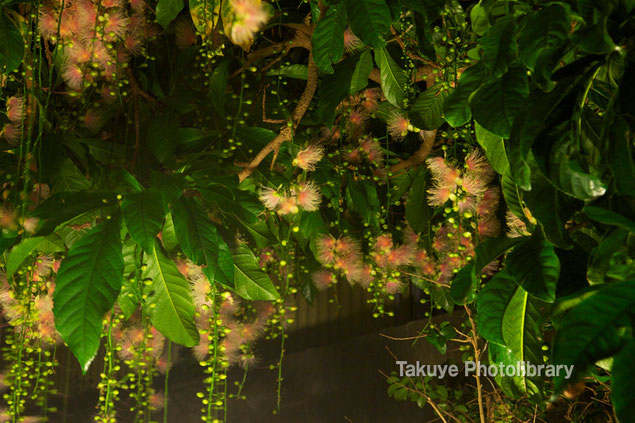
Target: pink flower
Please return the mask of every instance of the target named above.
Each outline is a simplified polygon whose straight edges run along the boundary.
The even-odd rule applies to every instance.
[[[478,204],[476,208],[476,212],[479,217],[487,215],[495,212],[499,202],[500,195],[500,191],[498,187],[491,187],[486,190]]]
[[[380,252],[387,253],[392,249],[393,245],[392,235],[389,233],[378,236],[373,247],[375,251]]]
[[[62,15],[59,32],[62,38],[68,38],[79,32],[79,22],[76,15],[69,9],[65,9]]]
[[[436,272],[436,264],[433,259],[428,259],[419,265],[419,267],[424,275],[434,275]]]
[[[386,256],[387,263],[391,266],[395,267],[405,265],[411,264],[414,254],[414,250],[412,246],[404,244],[388,253]]]
[[[209,336],[206,332],[200,335],[199,345],[198,343],[194,348],[193,346],[192,352],[197,361],[202,361],[206,358],[209,353],[209,345],[210,341]]]
[[[355,254],[359,255],[359,245],[358,241],[348,236],[344,236],[335,240],[334,247],[335,252],[340,255],[348,255]]]
[[[467,193],[477,197],[483,195],[487,188],[487,182],[478,174],[472,173],[468,173],[463,179],[462,184],[463,188]]]
[[[411,127],[410,122],[402,113],[398,112],[393,112],[389,118],[387,123],[388,125],[388,132],[394,139],[399,140],[403,139],[408,133]]]
[[[262,187],[259,191],[258,196],[259,194],[259,199],[267,209],[271,210],[275,210],[281,205],[283,198],[277,191],[271,188],[267,187]]]
[[[128,21],[121,13],[117,12],[111,12],[113,13],[105,14],[106,18],[104,26],[104,34],[109,35],[113,34],[117,37],[122,37],[125,33],[127,29],[127,25]]]
[[[361,271],[357,280],[355,281],[358,283],[364,288],[366,288],[369,286],[373,279],[373,271],[372,266],[368,265],[369,264],[364,264],[362,267]]]
[[[363,269],[362,262],[357,254],[347,254],[349,255],[339,256],[335,259],[334,268],[341,271],[350,283],[353,283],[361,278]]]
[[[390,280],[386,283],[385,288],[387,293],[390,294],[394,294],[398,293],[402,286],[398,281],[394,280]]]
[[[128,33],[124,38],[124,46],[127,52],[128,52],[134,56],[141,54],[143,45],[142,41],[139,36],[135,33]]]
[[[344,159],[352,163],[358,163],[361,159],[360,151],[357,147],[351,151],[345,154]]]
[[[90,131],[94,133],[98,132],[103,124],[101,113],[100,113],[95,109],[88,109],[84,116],[84,124]]]
[[[489,237],[495,237],[499,235],[501,228],[501,224],[495,216],[491,215],[478,220],[477,230],[480,236]]]
[[[5,124],[3,128],[0,132],[0,136],[4,137],[11,144],[13,144],[19,140],[21,136],[21,130],[20,126],[13,124]]]
[[[456,181],[460,176],[457,169],[447,164],[442,157],[434,157],[426,160],[426,164],[433,178],[438,185],[444,188],[454,190],[456,186]]]
[[[485,184],[489,183],[494,178],[495,172],[487,161],[487,160],[479,150],[473,150],[465,159],[466,164],[469,172],[473,173],[481,177],[485,182]]]
[[[428,204],[432,206],[442,206],[450,199],[453,194],[453,190],[446,188],[435,186],[427,191],[428,195]]]
[[[299,152],[293,162],[293,165],[297,166],[306,171],[313,171],[316,167],[317,163],[322,159],[323,155],[323,148],[314,144],[309,146],[305,149]]]
[[[82,70],[77,64],[71,64],[66,66],[62,74],[63,77],[69,87],[75,90],[80,90],[82,87],[84,79],[84,74]]]
[[[317,289],[321,291],[327,289],[330,285],[335,283],[336,279],[334,275],[330,272],[323,270],[315,272],[312,276],[312,279]]]
[[[461,213],[474,210],[476,207],[476,198],[470,195],[467,195],[462,198],[458,200],[457,205],[458,203],[459,210]]]
[[[106,8],[108,8],[119,7],[121,4],[121,0],[101,0],[101,5]]]
[[[297,204],[298,206],[297,198],[294,196],[289,196],[287,197],[283,197],[280,203],[279,208],[277,212],[279,215],[294,214],[298,213],[299,210]]]
[[[344,47],[347,53],[351,53],[363,47],[362,41],[354,34],[350,28],[346,28],[344,32]]]
[[[306,182],[299,185],[296,190],[296,196],[298,205],[302,208],[307,211],[314,211],[318,210],[321,200],[321,196],[319,191],[316,185],[311,182]]]
[[[156,409],[162,409],[164,406],[165,402],[165,398],[163,394],[161,393],[153,392],[149,397],[149,404],[151,408]]]
[[[231,0],[230,3],[234,11],[234,21],[230,28],[227,35],[230,40],[244,49],[248,49],[253,40],[254,34],[268,21],[268,15],[261,5],[259,1],[255,0]]]
[[[95,25],[97,18],[97,10],[95,6],[91,1],[87,0],[83,0],[74,3],[74,4],[78,19],[82,28],[83,34],[81,35],[87,39],[91,38],[94,33],[95,29]]]
[[[82,43],[76,40],[66,51],[67,56],[71,64],[72,63],[78,64],[90,62],[92,58],[92,54],[91,49],[86,46]]]
[[[7,99],[6,103],[7,111],[7,117],[13,122],[21,122],[23,118],[24,114],[24,101],[22,97],[14,96]]]
[[[43,8],[40,14],[38,25],[38,29],[41,35],[47,38],[53,37],[57,34],[58,26],[58,20],[56,15],[51,9],[47,8]]]
[[[378,97],[375,91],[369,89],[364,92],[364,100],[362,103],[362,105],[367,112],[371,113],[377,110],[378,106]]]
[[[146,4],[144,0],[129,0],[129,3],[132,9],[136,12],[142,12],[146,6]]]
[[[380,164],[383,160],[383,152],[381,147],[379,143],[375,140],[367,138],[361,143],[361,149],[365,152],[367,156],[369,161],[376,164]]]
[[[348,122],[354,127],[360,127],[366,122],[367,118],[367,116],[360,112],[356,110],[352,110],[349,116]]]

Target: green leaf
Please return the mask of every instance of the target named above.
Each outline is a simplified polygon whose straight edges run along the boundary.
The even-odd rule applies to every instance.
[[[523,106],[529,92],[527,78],[523,68],[515,66],[499,78],[489,81],[480,87],[470,100],[470,105],[473,116],[476,121],[489,131],[504,138],[509,138],[514,120]]]
[[[32,216],[45,220],[44,224],[40,227],[37,233],[39,235],[47,235],[53,232],[58,226],[75,218],[84,213],[114,205],[116,202],[116,194],[108,192],[93,192],[84,191],[80,192],[66,192],[55,194],[50,197],[43,202],[33,211]]]
[[[463,126],[471,119],[472,115],[468,101],[473,94],[480,86],[483,81],[487,76],[487,68],[480,62],[465,70],[459,79],[457,88],[445,99],[443,107],[445,120],[453,127]]]
[[[166,216],[162,231],[162,243],[164,247],[167,251],[171,251],[175,249],[178,245],[178,241],[175,230],[171,213]]]
[[[408,83],[407,77],[403,70],[396,63],[385,48],[377,48],[375,51],[375,60],[380,70],[380,78],[382,90],[388,101],[397,107],[401,108],[406,97],[405,87]]]
[[[184,6],[183,0],[159,0],[156,6],[156,20],[163,28],[167,28],[171,22],[175,19]]]
[[[493,134],[476,122],[475,125],[475,130],[476,140],[485,152],[488,161],[495,171],[501,175],[504,175],[507,171],[509,167],[503,138]]]
[[[472,29],[476,35],[481,36],[486,33],[486,32],[491,26],[486,8],[482,4],[482,2],[478,1],[480,2],[473,6],[470,12],[470,20]]]
[[[525,222],[526,220],[525,214],[523,208],[523,197],[521,196],[521,192],[517,184],[515,184],[510,175],[510,172],[506,172],[501,179],[501,189],[506,203],[508,208],[518,217]]]
[[[620,227],[627,230],[632,233],[635,233],[635,222],[616,212],[598,206],[588,205],[581,210],[590,218],[601,223]]]
[[[204,266],[203,271],[210,282],[217,282],[229,288],[234,289],[233,261],[228,246],[218,233],[214,225],[207,216],[205,212],[193,198],[182,197],[173,207],[172,216],[176,233],[181,247],[188,258],[198,265]]]
[[[336,62],[340,60],[344,52],[344,30],[346,26],[345,15],[341,6],[331,6],[317,24],[312,37],[312,52],[315,63],[320,70],[327,73],[333,73],[332,62]]]
[[[461,305],[471,303],[476,297],[477,284],[476,283],[477,279],[474,275],[474,264],[470,263],[459,270],[459,271],[455,276],[451,283],[450,292],[452,298],[455,303]]]
[[[615,356],[611,372],[611,400],[614,406],[616,415],[620,422],[630,422],[635,421],[635,408],[632,406],[633,402],[633,394],[635,391],[635,362],[632,357],[635,357],[635,340],[633,340]]]
[[[7,74],[17,69],[22,62],[25,44],[19,29],[9,18],[6,14],[0,11],[0,74]]]
[[[542,53],[568,41],[568,33],[570,29],[570,22],[564,7],[559,4],[553,4],[547,6],[538,12],[533,14],[528,17],[518,39],[520,57],[529,69],[535,69],[538,58]]]
[[[373,63],[371,54],[369,50],[365,50],[365,51],[361,53],[359,60],[356,65],[354,71],[352,75],[350,89],[349,93],[352,95],[365,88],[368,84],[368,78],[373,68]]]
[[[229,73],[228,69],[229,65],[229,61],[225,60],[215,67],[210,77],[210,95],[211,103],[215,111],[221,116],[225,116],[225,104],[226,90]]]
[[[519,237],[517,238],[500,237],[496,238],[487,239],[483,242],[479,243],[475,249],[474,269],[475,275],[480,275],[481,271],[491,262],[503,254],[518,243],[522,242],[524,238]]]
[[[129,194],[125,198],[122,203],[122,211],[124,220],[127,228],[133,240],[143,248],[147,253],[151,253],[154,247],[157,234],[161,231],[165,216],[162,204],[162,198],[160,194],[152,190],[147,190],[141,192]]]
[[[542,381],[538,378],[529,378],[521,375],[509,376],[502,376],[498,373],[494,378],[497,383],[506,394],[515,399],[528,395],[530,398],[539,399],[541,395],[541,389]],[[505,366],[511,365],[515,367],[518,365],[519,359],[506,347],[491,342],[487,347],[488,351],[489,363],[497,364],[501,363]]]
[[[504,74],[517,56],[516,33],[516,24],[513,16],[506,16],[501,18],[479,39],[479,43],[483,49],[483,61],[486,66],[491,69],[493,76],[497,78]]]
[[[426,233],[431,223],[432,211],[426,200],[426,172],[424,168],[420,168],[417,172],[414,180],[409,190],[405,210],[406,218],[409,224],[416,233]]]
[[[267,72],[267,75],[276,77],[279,76],[291,78],[295,79],[306,80],[308,79],[308,69],[307,65],[297,64],[293,64],[288,66],[283,66],[278,69],[272,69]]]
[[[537,236],[533,236],[515,247],[511,253],[506,257],[506,268],[511,277],[515,278],[516,282],[528,292],[537,298],[550,303],[555,301],[556,287],[560,271],[560,263],[555,251],[553,244]]]
[[[589,297],[569,311],[562,321],[561,328],[556,334],[553,347],[553,365],[574,365],[573,374],[571,380],[565,380],[563,374],[555,378],[555,391],[559,393],[566,384],[572,384],[590,368],[597,361],[611,356],[619,351],[624,345],[623,332],[622,328],[631,326],[626,314],[635,308],[635,280],[608,284],[601,290],[594,295]]]
[[[431,130],[439,128],[444,121],[442,115],[444,102],[448,95],[448,91],[443,88],[441,84],[435,84],[421,93],[417,98],[410,111],[409,116],[414,124],[420,129],[427,130]]]
[[[629,140],[630,130],[623,117],[615,120],[607,119],[607,123],[610,123],[609,133],[605,142],[609,145],[607,159],[617,190],[620,194],[635,197],[635,178],[631,177],[635,174],[635,166],[633,158],[632,144]]]
[[[81,171],[77,167],[70,158],[65,158],[62,162],[60,170],[55,179],[52,188],[52,193],[85,191],[91,189],[91,183]]]
[[[272,282],[266,273],[260,269],[257,259],[246,244],[240,243],[232,252],[235,267],[234,272],[234,280],[236,288],[236,292],[242,297],[248,300],[259,300],[272,301],[278,299],[280,296]]]
[[[137,277],[138,268],[141,268],[140,259],[141,249],[132,238],[128,238],[123,244],[122,252],[124,264],[123,281],[121,290],[117,299],[117,302],[127,321],[138,308],[141,303],[141,294]]]
[[[388,32],[391,22],[391,16],[390,9],[384,0],[345,0],[344,6],[345,6],[350,26],[353,32],[366,44],[376,48],[384,47],[386,43],[383,36]]]
[[[143,279],[151,279],[152,283],[149,289],[146,305],[151,323],[164,335],[173,342],[189,347],[197,345],[199,341],[199,334],[194,322],[195,307],[190,294],[190,287],[188,281],[181,275],[173,261],[166,258],[160,250],[158,240],[151,254],[146,256],[147,261],[145,269],[142,274]]]
[[[179,124],[175,114],[167,113],[162,118],[152,120],[147,123],[147,127],[146,142],[150,151],[160,163],[169,164],[174,161],[174,152],[177,146],[179,137],[178,134]]]
[[[37,251],[38,247],[45,241],[45,237],[33,237],[29,238],[25,238],[12,248],[8,254],[6,261],[6,275],[11,278],[19,269],[27,258]]]
[[[478,295],[477,302],[477,323],[479,331],[484,338],[492,343],[507,348],[510,355],[518,361],[528,361],[536,364],[541,363],[540,356],[539,329],[537,321],[538,313],[534,301],[529,296],[527,292],[515,283],[514,278],[504,272],[498,272],[485,286]],[[533,381],[526,378],[521,380],[520,392],[536,395],[540,392],[536,387],[541,382],[537,380]]]
[[[613,230],[609,231],[597,247],[594,248],[591,254],[591,261],[587,269],[587,279],[591,285],[596,285],[606,283],[607,273],[611,265],[611,260],[615,254],[621,250],[625,249],[625,245],[629,235],[627,230],[619,228],[613,228]]]
[[[102,318],[107,311],[111,310],[120,291],[122,283],[124,266],[120,234],[121,222],[119,215],[112,218],[98,225],[73,245],[65,259],[61,263],[56,279],[56,287],[53,295],[55,324],[62,338],[78,360],[85,373],[97,353],[102,333]]]

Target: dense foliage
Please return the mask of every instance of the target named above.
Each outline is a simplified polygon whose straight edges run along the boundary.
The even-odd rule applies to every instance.
[[[559,395],[584,398],[584,383],[594,384],[603,421],[635,422],[632,400],[635,389],[635,310],[633,130],[635,126],[635,3],[631,0],[578,1],[336,0],[285,1],[235,0],[59,0],[26,2],[7,0],[0,3],[0,175],[2,179],[0,304],[11,328],[2,357],[6,364],[0,386],[8,388],[0,421],[19,421],[36,406],[47,414],[48,377],[55,370],[55,344],[66,343],[83,368],[103,366],[97,421],[116,422],[115,405],[123,391],[136,401],[134,421],[150,421],[152,410],[166,406],[151,380],[169,371],[171,343],[191,347],[207,376],[203,421],[222,421],[227,393],[226,369],[237,363],[248,369],[256,363],[254,342],[263,335],[281,340],[282,361],[286,326],[292,323],[295,295],[312,302],[317,292],[344,281],[364,287],[377,317],[392,313],[386,304],[409,291],[422,289],[433,308],[465,310],[465,325],[428,325],[420,335],[444,353],[451,339],[466,344],[465,358],[512,364],[518,361],[575,365],[574,379],[522,377],[497,379],[496,402],[486,401],[483,382],[476,376],[475,403],[429,380],[388,377],[390,396],[431,405],[442,421],[501,421],[514,411],[519,419],[544,414]],[[105,350],[104,363],[92,363],[101,345]]]

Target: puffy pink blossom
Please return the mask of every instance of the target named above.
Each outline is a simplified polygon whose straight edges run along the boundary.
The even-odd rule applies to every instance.
[[[408,133],[411,127],[410,122],[402,113],[398,112],[393,112],[389,118],[387,122],[388,126],[388,132],[394,139],[399,140],[403,139]]]
[[[487,215],[495,212],[499,202],[500,196],[500,189],[497,187],[491,187],[487,189],[478,203],[476,210],[477,214],[479,217]]]
[[[335,240],[332,236],[328,235],[324,235],[318,239],[317,244],[317,257],[320,262],[325,265],[332,264],[335,259]]]
[[[477,197],[483,195],[487,188],[487,181],[478,174],[474,173],[469,173],[463,178],[462,183],[463,189],[468,193],[472,195]]]
[[[80,90],[82,87],[84,79],[84,74],[82,70],[78,65],[74,64],[68,64],[64,69],[62,75],[64,79],[69,87],[75,90]]]
[[[24,101],[22,97],[14,96],[7,99],[6,103],[7,113],[7,117],[13,122],[17,123],[21,122],[24,116]]]
[[[448,165],[442,157],[434,157],[426,160],[426,164],[434,180],[439,186],[453,190],[455,189],[457,180],[460,175],[458,170],[452,166]]]
[[[414,248],[410,245],[404,244],[386,254],[386,258],[388,265],[395,267],[400,266],[407,265],[411,263],[414,255]]]
[[[21,126],[14,124],[5,124],[0,132],[0,136],[4,137],[11,144],[13,144],[19,140],[21,136]]]
[[[327,289],[330,285],[335,283],[336,279],[334,275],[330,272],[325,270],[315,272],[312,276],[312,279],[317,289],[321,291]]]
[[[386,253],[392,249],[393,245],[392,235],[390,233],[386,233],[377,237],[377,238],[373,247],[376,250],[374,251]]]
[[[101,127],[102,127],[103,123],[102,116],[100,112],[95,109],[88,109],[84,116],[84,126],[94,133],[98,132]]]
[[[323,150],[320,146],[313,144],[298,153],[293,161],[293,165],[297,166],[306,171],[313,171],[316,167],[317,163],[322,159],[323,155]]]
[[[369,161],[376,164],[380,164],[383,160],[383,152],[380,144],[375,140],[368,138],[361,142],[361,149],[365,152],[367,156]]]
[[[109,35],[113,34],[117,37],[121,37],[125,34],[127,30],[128,18],[124,17],[121,13],[117,12],[112,12],[107,15],[104,26],[104,34]]]
[[[356,281],[361,287],[366,288],[369,286],[373,279],[373,271],[372,266],[368,265],[369,264],[364,264],[361,269],[358,279]]]
[[[442,206],[450,199],[453,194],[453,190],[446,188],[435,186],[427,191],[428,195],[428,204],[432,206]]]
[[[362,41],[354,34],[350,28],[346,28],[344,32],[344,47],[347,52],[351,53],[363,47]]]
[[[47,38],[53,37],[57,34],[58,26],[58,20],[56,14],[51,9],[47,8],[43,8],[40,13],[40,16],[38,22],[38,29],[41,35]]]
[[[501,229],[501,225],[497,218],[492,215],[490,215],[478,220],[478,224],[477,226],[478,232],[480,236],[489,237],[495,237],[499,235]]]
[[[263,187],[258,191],[259,199],[267,209],[272,210],[276,210],[280,206],[283,199],[282,195],[275,190],[271,188],[267,187]]]
[[[298,205],[302,208],[307,211],[314,211],[318,210],[321,200],[321,196],[319,190],[316,185],[311,182],[306,182],[299,185],[296,190],[296,196]]]
[[[487,184],[494,178],[495,172],[487,161],[487,160],[479,150],[473,150],[465,159],[466,164],[469,172],[478,175]]]
[[[348,122],[354,127],[360,127],[365,123],[367,119],[366,115],[357,110],[352,110],[349,115]]]
[[[229,30],[228,36],[232,42],[240,46],[245,50],[249,47],[253,40],[254,34],[268,21],[268,14],[263,8],[259,1],[253,0],[229,0],[234,12],[234,21]]]
[[[399,282],[395,280],[390,280],[386,283],[385,288],[387,293],[390,294],[394,294],[398,293],[402,286],[403,285]]]
[[[277,212],[280,215],[285,215],[290,213],[295,215],[299,211],[297,198],[294,196],[284,196],[281,201],[279,208]]]

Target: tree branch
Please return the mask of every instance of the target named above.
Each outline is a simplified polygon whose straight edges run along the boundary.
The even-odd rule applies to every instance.
[[[294,131],[298,126],[308,108],[317,88],[318,80],[318,71],[312,55],[310,53],[308,67],[308,76],[305,88],[292,114],[292,121],[284,125],[278,135],[262,149],[238,175],[240,182],[244,181],[259,165],[266,157],[269,153],[273,152],[272,168],[274,164],[281,146],[285,142],[291,140]]]
[[[437,130],[433,130],[431,131],[421,131],[420,135],[422,139],[422,143],[420,147],[411,157],[396,164],[389,168],[389,174],[395,176],[408,168],[417,166],[423,163],[431,151],[436,138]]]

